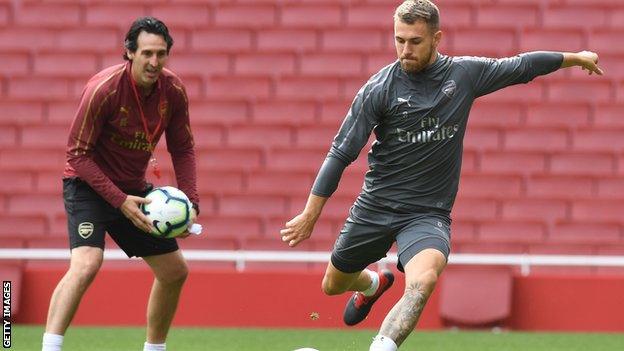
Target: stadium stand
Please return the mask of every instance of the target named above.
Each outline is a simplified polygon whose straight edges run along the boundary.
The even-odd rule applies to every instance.
[[[60,178],[64,160],[65,139],[83,84],[93,72],[121,61],[122,36],[131,20],[140,15],[156,15],[168,23],[176,40],[169,66],[187,83],[197,147],[202,216],[208,232],[225,249],[276,247],[278,225],[300,210],[310,185],[354,94],[372,73],[393,60],[391,15],[396,2],[374,0],[246,1],[242,0],[123,2],[68,0],[60,2],[27,1],[0,1],[0,181],[7,186],[0,189],[0,246],[6,247],[43,238],[63,238],[63,215]],[[454,252],[542,252],[565,253],[562,243],[580,246],[583,253],[624,254],[624,142],[621,136],[624,131],[624,48],[617,44],[623,35],[624,2],[605,0],[515,0],[440,0],[444,36],[442,52],[453,55],[513,55],[521,51],[542,49],[577,50],[588,48],[600,53],[607,76],[589,79],[577,71],[560,72],[526,86],[513,87],[484,98],[474,108],[466,137],[463,176],[454,214]],[[363,156],[346,172],[336,196],[329,204],[314,235],[320,240],[310,244],[313,249],[328,249],[360,187],[367,162]],[[171,166],[160,156],[166,173],[163,183],[173,182]],[[165,155],[163,140],[158,152]]]
[[[458,326],[481,326],[500,325],[511,315],[512,305],[512,272],[506,267],[453,267],[444,272],[445,278],[440,287],[440,315],[447,325]]]

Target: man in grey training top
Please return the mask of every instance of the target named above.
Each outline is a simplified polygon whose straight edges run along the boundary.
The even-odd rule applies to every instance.
[[[604,72],[597,66],[598,55],[585,51],[577,53],[533,52],[502,59],[445,56],[436,51],[443,34],[439,29],[439,11],[429,0],[410,0],[402,3],[396,10],[394,17],[394,33],[398,60],[380,70],[358,92],[319,172],[303,212],[289,221],[281,231],[282,240],[292,247],[309,237],[325,203],[335,190],[345,167],[354,161],[374,129],[376,139],[368,156],[369,170],[366,174],[362,191],[352,207],[348,218],[336,242],[322,284],[323,291],[330,296],[353,290],[344,312],[344,322],[349,325],[357,324],[366,317],[373,303],[392,285],[394,278],[390,271],[372,272],[365,267],[384,257],[395,240],[398,248],[398,269],[405,273],[405,290],[403,296],[389,312],[370,347],[370,351],[397,350],[414,328],[439,276],[445,267],[450,250],[450,213],[457,193],[462,157],[462,143],[471,106],[476,98],[514,84],[526,83],[538,76],[548,74],[564,67],[577,66],[599,75]]]

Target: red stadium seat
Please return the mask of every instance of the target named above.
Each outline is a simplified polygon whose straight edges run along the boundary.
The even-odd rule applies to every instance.
[[[546,237],[546,226],[542,223],[538,221],[505,221],[499,220],[492,222],[483,222],[479,223],[477,231],[479,240],[484,242],[499,243],[526,244],[536,244],[544,241]]]
[[[459,220],[453,222],[451,226],[451,252],[454,252],[454,250],[457,245],[468,244],[472,243],[476,241],[476,229],[478,225],[477,221],[473,222],[463,220]]]
[[[538,24],[539,12],[539,8],[534,4],[520,2],[520,4],[501,4],[498,6],[485,6],[478,9],[477,14],[477,25],[485,27],[520,28],[533,28]],[[471,14],[468,10],[467,15]],[[471,17],[467,16],[468,21]],[[440,10],[445,11],[442,7]],[[467,25],[471,24],[469,21]]]
[[[551,6],[545,9],[543,17],[543,26],[546,27],[580,29],[584,29],[588,27],[598,28],[602,28],[606,26],[609,12],[608,9],[590,5],[584,6],[575,6],[570,4],[566,4],[563,6]],[[577,19],[584,18],[587,22],[587,24],[583,24]]]
[[[568,140],[569,136],[567,131],[560,129],[530,128],[525,127],[520,129],[507,129],[503,134],[503,149],[507,151],[546,151],[544,150],[552,151],[565,150],[568,146],[569,141]]]
[[[44,236],[48,233],[48,222],[46,217],[47,213],[42,213],[38,214],[34,211],[22,211],[22,213],[5,213],[0,216],[0,237],[5,238],[24,238]],[[33,202],[29,204],[32,206]]]
[[[573,128],[589,126],[590,120],[590,106],[587,104],[574,102],[569,104],[555,103],[544,103],[536,105],[528,105],[526,124],[532,127]]]
[[[14,52],[12,53],[4,53],[0,54],[0,58],[6,63],[0,68],[0,73],[4,76],[9,76],[14,75],[18,76],[27,74],[29,71],[28,54],[25,52]]]
[[[512,273],[507,267],[450,267],[443,273],[440,290],[440,314],[446,325],[477,327],[500,325],[511,315],[512,291]]]
[[[170,28],[192,28],[195,26],[209,23],[210,19],[210,7],[205,3],[198,2],[197,4],[156,4],[151,7],[151,15],[162,20]],[[176,54],[180,54],[177,51]]]
[[[352,52],[347,53],[319,53],[306,55],[301,62],[301,76],[318,77],[358,77],[364,73],[365,60],[364,60],[363,56],[354,56]]]
[[[270,151],[267,163],[267,169],[274,171],[301,171],[316,172],[320,167],[329,149],[330,141],[328,141],[327,147],[325,150],[321,149],[312,150],[292,149],[278,149]]]
[[[207,78],[214,74],[221,74],[221,75],[229,73],[229,57],[225,54],[218,54],[202,55],[182,53],[176,53],[176,55],[172,55],[167,66],[177,74],[181,76],[198,76],[203,78]]]
[[[289,127],[269,126],[257,126],[248,124],[246,125],[239,125],[228,128],[225,144],[232,147],[287,147],[292,145],[293,135],[292,131]]]
[[[478,127],[493,127],[506,128],[519,126],[522,122],[522,104],[495,103],[489,103],[483,100],[477,100],[471,112],[469,120],[469,128]]]
[[[538,174],[546,172],[546,167],[548,155],[538,151],[514,152],[490,151],[492,152],[482,152],[480,160],[480,170],[485,173],[517,175],[516,174]]]
[[[528,178],[526,185],[526,193],[529,197],[536,198],[546,198],[559,199],[576,200],[580,198],[588,198],[593,196],[593,182],[591,178],[585,177],[562,175],[558,176],[550,175],[536,175]]]
[[[304,196],[308,194],[312,184],[313,178],[311,173],[274,171],[272,172],[255,172],[251,174],[247,181],[246,193],[258,195],[268,194],[266,195],[281,195],[286,196],[299,195]]]
[[[508,103],[513,104],[522,103],[526,105],[535,104],[543,102],[546,88],[543,82],[544,79],[539,79],[534,81],[529,85],[517,85],[506,88],[489,95],[482,97],[481,101],[488,103]]]
[[[317,28],[321,29],[331,27],[336,27],[342,24],[342,18],[340,4],[306,4],[302,5],[296,4],[291,5],[286,5],[282,7],[281,18],[280,24],[285,27],[302,28]]]
[[[277,23],[277,12],[275,6],[272,4],[256,4],[251,3],[243,5],[237,4],[224,4],[217,6],[215,10],[214,21],[217,26],[221,27],[266,28],[274,27]]]
[[[219,100],[201,100],[194,104],[190,104],[189,109],[189,114],[194,124],[212,124],[225,125],[235,123],[245,122],[248,118],[248,110],[246,103],[243,99],[238,99],[234,100],[227,100],[223,101]]]
[[[143,6],[126,4],[116,6],[103,3],[104,4],[94,4],[86,7],[86,12],[85,16],[86,24],[91,27],[100,26],[111,26],[126,29],[129,23],[131,23],[138,17],[148,15]]]
[[[303,148],[308,148],[321,149],[326,148],[328,149],[338,130],[335,126],[319,126],[321,127],[313,126],[301,126],[295,130],[295,141],[297,145]]]
[[[617,244],[619,243],[622,230],[621,226],[616,222],[608,223],[598,223],[590,221],[578,222],[571,222],[563,221],[557,223],[554,227],[551,234],[548,239],[549,242],[558,243],[571,243],[583,245],[600,245]]]
[[[90,49],[100,53],[103,50],[109,50],[116,47],[121,42],[117,30],[108,27],[104,28],[94,26],[82,27],[69,27],[58,32],[55,41],[58,45],[53,47],[45,46],[46,49],[64,50],[71,51],[80,51],[84,50],[85,44],[89,42],[98,43],[98,45]],[[128,12],[126,16],[116,17],[119,22],[123,22],[124,31],[132,20],[123,20],[124,17],[131,16],[137,16],[137,12]],[[106,14],[96,9],[98,16]],[[81,90],[86,82],[83,81],[80,88]],[[87,15],[87,21],[89,21],[89,15]],[[121,12],[128,10],[126,9]]]
[[[347,13],[347,25],[351,28],[376,28],[386,31],[391,31],[391,23],[387,18],[391,18],[394,13],[395,8],[394,4],[389,2],[384,4],[365,4],[356,3],[349,6]]]
[[[199,170],[197,173],[197,186],[200,197],[216,194],[235,194],[243,192],[244,176],[244,172],[240,171],[227,171],[205,170]]]
[[[31,215],[44,216],[50,219],[60,214],[64,213],[63,199],[57,195],[46,195],[34,193],[30,194],[11,196],[8,200],[8,214],[12,216],[14,215],[23,216]],[[19,226],[14,226],[8,228],[19,228]],[[32,205],[36,203],[36,207]]]
[[[278,80],[276,88],[276,94],[277,98],[288,99],[295,101],[311,101],[319,99],[328,99],[345,96],[342,92],[339,80],[332,78],[314,78],[292,77],[285,77]]]
[[[213,216],[215,215],[207,216],[202,215],[197,221],[203,225],[206,234],[192,242],[199,240],[202,241],[202,237],[207,240],[211,240],[213,236],[219,238],[229,238],[237,244],[249,237],[258,237],[262,235],[263,231],[263,224],[262,219],[254,216],[229,216],[225,215]]]
[[[348,63],[355,63],[357,56],[354,56],[353,53],[367,53],[385,50],[384,41],[385,34],[380,30],[372,29],[344,29],[346,28],[336,29],[331,29],[326,29],[321,32],[321,47],[319,52],[333,52],[350,55],[350,59],[345,57],[341,66]],[[363,36],[367,38],[367,45],[361,45],[360,38]]]
[[[32,173],[21,170],[19,171],[3,170],[0,174],[0,184],[11,184],[11,187],[6,187],[0,188],[0,194],[7,194],[5,195],[17,194],[30,193],[34,191],[33,183],[35,178]]]
[[[4,99],[0,103],[0,110],[3,111],[2,116],[0,119],[0,125],[10,125],[14,126],[26,124],[33,124],[42,123],[44,114],[43,107],[44,103],[36,100],[30,101],[17,100],[12,101],[8,99]]]
[[[620,117],[624,115],[624,104],[599,104],[596,106],[594,122],[597,126],[606,127],[613,127],[624,128],[624,119]]]
[[[497,201],[490,199],[486,199],[470,198],[461,194],[456,201],[452,215],[452,218],[462,222],[468,221],[492,220],[498,217],[498,206]]]
[[[313,123],[316,118],[316,105],[312,102],[301,102],[274,100],[272,101],[266,101],[254,102],[251,106],[251,112],[253,123],[259,125],[308,125]]]
[[[317,34],[315,30],[309,29],[293,29],[276,28],[272,29],[266,29],[257,33],[257,45],[259,50],[269,53],[278,52],[309,52],[314,51],[317,47]]]
[[[621,176],[611,177],[604,176],[596,180],[598,189],[597,188],[597,193],[598,197],[606,199],[615,199],[624,200],[624,180]]]
[[[68,77],[52,79],[54,78],[38,77],[24,77],[20,78],[10,78],[8,84],[8,95],[10,98],[27,99],[39,99],[46,100],[63,99],[70,96],[70,88],[71,84]]]
[[[232,29],[220,28],[203,29],[198,29],[193,32],[194,34],[190,40],[190,46],[193,51],[206,52],[215,53],[213,52],[224,53],[233,52],[238,53],[251,51],[252,47],[252,32],[248,29]]]
[[[285,215],[287,207],[286,199],[280,196],[256,195],[234,195],[230,196],[223,196],[219,202],[219,210],[221,215],[240,216],[270,216]]]
[[[341,123],[347,114],[351,105],[351,100],[344,99],[339,101],[327,101],[323,102],[321,106],[321,110],[320,121],[325,124],[335,126],[337,132]]]
[[[594,152],[620,152],[624,150],[624,141],[621,137],[621,134],[624,128],[617,129],[611,128],[591,129],[579,129],[573,134],[572,141],[572,150]],[[608,175],[609,171],[603,173]]]
[[[198,170],[204,170],[209,171],[213,170],[232,171],[252,170],[261,168],[262,154],[260,150],[248,148],[243,149],[235,148],[220,148],[216,149],[204,149],[197,152],[202,154],[197,160],[197,164]]]
[[[598,29],[591,32],[591,35],[588,36],[589,40],[589,47],[598,52],[602,54],[617,54],[619,55],[624,54],[624,49],[619,45],[612,45],[624,34],[624,30],[620,29]]]
[[[573,30],[569,28],[563,29],[557,28],[553,29],[535,28],[531,28],[523,31],[520,37],[520,51],[528,51],[543,50],[546,46],[551,50],[570,50],[572,51],[584,49],[583,38],[583,33],[581,29]]]
[[[605,78],[597,78],[592,81],[580,80],[557,81],[549,84],[549,100],[558,103],[564,102],[567,103],[576,103],[583,102],[588,103],[592,102],[597,103],[603,103],[613,101],[613,96],[614,96],[612,83]],[[591,91],[591,94],[586,93]]]
[[[258,99],[268,98],[271,94],[271,83],[268,78],[264,78],[236,75],[238,76],[216,77],[211,77],[210,81],[207,84],[206,93],[206,97],[214,99],[233,99],[233,98],[251,101]]]
[[[196,148],[203,148],[216,147],[220,146],[224,143],[226,132],[225,128],[223,126],[205,125],[197,125],[193,127],[193,137],[195,144]]]
[[[616,156],[608,153],[576,153],[568,152],[566,153],[557,153],[552,155],[550,159],[550,174],[571,176],[587,176],[614,175],[616,170]]]
[[[82,78],[86,82],[91,75],[98,69],[97,62],[98,56],[94,53],[65,53],[61,54],[55,53],[42,53],[35,58],[33,70],[38,76],[57,77],[71,77]]]
[[[0,28],[0,51],[5,52],[12,50],[27,50],[50,49],[55,48],[55,32],[45,28],[29,27],[12,26]]]
[[[495,150],[499,149],[501,144],[501,140],[502,140],[500,131],[493,129],[474,127],[471,130],[467,131],[464,141],[465,150],[472,151]]]
[[[624,200],[591,199],[593,200],[583,200],[575,201],[572,205],[572,219],[582,221],[593,221],[602,223],[621,222],[622,218],[622,210],[624,207]]]
[[[487,197],[492,198],[506,198],[512,196],[519,196],[522,192],[522,179],[517,176],[508,176],[484,174],[464,174],[460,184],[460,189],[459,194],[466,197],[479,198]]]
[[[499,56],[504,56],[510,52],[515,51],[515,35],[514,31],[507,28],[499,27],[476,27],[472,27],[464,28],[455,32],[453,46],[453,50],[457,52],[461,52],[465,55],[477,55],[481,52],[488,51]],[[496,43],[495,47],[490,43]]]
[[[541,199],[534,199],[520,198],[518,199],[511,199],[503,200],[502,205],[502,218],[509,220],[539,221],[551,224],[555,222],[566,218],[567,216],[569,206],[564,200]]]
[[[37,149],[41,148],[46,149],[58,149],[61,153],[67,144],[67,140],[68,126],[55,126],[41,124],[39,125],[21,127],[21,138],[20,142],[21,146],[31,149]]]
[[[295,74],[296,60],[296,55],[289,53],[283,53],[252,55],[244,53],[234,57],[234,70],[236,74],[255,76],[265,76],[269,77],[273,76],[290,75]]]

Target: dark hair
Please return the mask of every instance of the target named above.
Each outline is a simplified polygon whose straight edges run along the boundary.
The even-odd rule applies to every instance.
[[[440,27],[440,17],[438,8],[434,3],[428,0],[407,0],[397,7],[394,16],[395,20],[399,20],[405,23],[412,24],[419,20],[423,20],[428,26],[430,30],[434,33],[438,31]]]
[[[136,19],[132,24],[126,35],[124,43],[124,47],[131,52],[135,52],[138,48],[137,38],[142,31],[162,36],[167,44],[167,52],[168,54],[174,42],[173,39],[170,35],[167,26],[161,21],[153,17],[146,16]],[[125,51],[122,57],[126,60],[130,60]]]

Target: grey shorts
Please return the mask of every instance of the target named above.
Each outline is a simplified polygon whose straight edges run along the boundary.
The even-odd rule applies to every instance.
[[[397,268],[402,272],[404,266],[418,253],[425,249],[431,248],[436,249],[443,253],[447,259],[450,252],[450,229],[451,219],[447,213],[425,208],[415,211],[404,213],[383,207],[361,206],[357,202],[350,208],[350,213],[336,241],[331,257],[332,264],[339,270],[346,273],[351,273],[361,271],[369,265],[385,257],[394,242],[397,242],[398,254]]]

